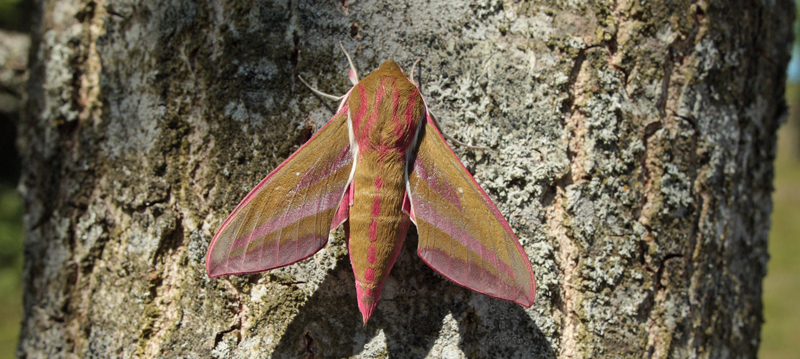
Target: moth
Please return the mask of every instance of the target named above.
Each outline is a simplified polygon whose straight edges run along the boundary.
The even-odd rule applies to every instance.
[[[348,54],[352,87],[342,98],[336,113],[316,134],[254,187],[223,223],[213,238],[207,254],[206,267],[209,277],[260,272],[292,264],[311,256],[326,245],[330,231],[343,224],[355,280],[358,305],[365,326],[375,309],[384,283],[400,251],[410,224],[414,222],[419,234],[418,254],[431,268],[457,284],[482,294],[530,307],[534,301],[536,284],[529,259],[506,220],[448,146],[413,79],[413,71],[409,78],[394,61],[389,60],[360,82]]]

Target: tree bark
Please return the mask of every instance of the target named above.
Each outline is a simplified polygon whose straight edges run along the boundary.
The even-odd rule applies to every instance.
[[[786,113],[783,97],[794,9],[793,2],[665,1],[574,2],[475,0],[429,1],[208,1],[42,0],[34,25],[28,101],[19,141],[24,164],[21,186],[26,206],[25,312],[18,352],[21,357],[157,358],[366,357],[755,358],[762,320],[761,293],[766,264],[776,130]],[[348,91],[347,62],[337,45],[341,39],[363,76],[391,57],[407,69],[417,57],[423,59],[421,89],[448,133],[464,141],[496,148],[497,153],[454,147],[457,153],[513,226],[531,260],[538,284],[538,299],[530,309],[470,292],[433,273],[415,254],[416,234],[412,229],[369,325],[362,326],[342,231],[335,232],[326,248],[306,261],[267,273],[208,279],[203,258],[215,230],[248,191],[331,117],[336,104],[315,97],[296,79],[299,74],[323,91],[340,95]]]

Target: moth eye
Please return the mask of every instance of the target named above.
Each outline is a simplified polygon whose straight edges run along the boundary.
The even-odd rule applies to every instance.
[[[296,174],[294,175],[299,176],[300,174],[300,172],[296,172]]]

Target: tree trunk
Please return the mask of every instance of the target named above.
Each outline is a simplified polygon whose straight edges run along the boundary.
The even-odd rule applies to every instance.
[[[44,0],[34,25],[27,114],[19,138],[24,164],[21,188],[26,202],[25,314],[18,351],[22,357],[221,358],[368,357],[755,358],[762,320],[761,293],[766,261],[776,131],[786,112],[783,97],[794,9],[793,2],[664,1],[574,2],[475,0],[393,2],[375,1],[206,1]],[[538,297],[531,309],[471,292],[435,274],[416,254],[416,231],[411,231],[369,325],[362,326],[342,231],[336,231],[327,247],[301,263],[265,273],[208,279],[203,258],[216,229],[247,192],[333,115],[334,103],[314,96],[296,79],[300,74],[321,90],[338,95],[348,91],[347,62],[337,45],[341,39],[363,76],[391,57],[407,70],[415,59],[423,58],[421,89],[448,133],[461,140],[497,148],[497,153],[455,147],[456,152],[512,224],[532,262],[538,284]]]

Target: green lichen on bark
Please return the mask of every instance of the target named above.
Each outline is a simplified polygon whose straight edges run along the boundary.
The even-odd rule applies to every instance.
[[[752,357],[756,353],[761,319],[760,294],[764,272],[775,136],[783,112],[782,95],[793,4],[782,1],[731,8],[723,2],[502,1],[492,0],[393,2],[239,1],[50,1],[43,2],[35,25],[28,114],[19,134],[26,166],[21,186],[26,202],[26,311],[19,351],[25,356],[130,357],[372,357]],[[539,296],[531,309],[485,297],[454,285],[431,270],[415,255],[416,233],[412,230],[385,286],[378,310],[366,327],[361,325],[343,233],[334,233],[328,246],[309,260],[267,273],[208,280],[203,256],[216,229],[249,189],[297,148],[332,115],[333,105],[311,95],[295,77],[301,75],[324,92],[345,93],[347,64],[337,45],[340,39],[353,57],[362,77],[390,57],[406,68],[422,57],[421,88],[432,111],[443,121],[445,131],[462,141],[491,146],[497,154],[456,147],[455,151],[509,220],[533,263]]]

